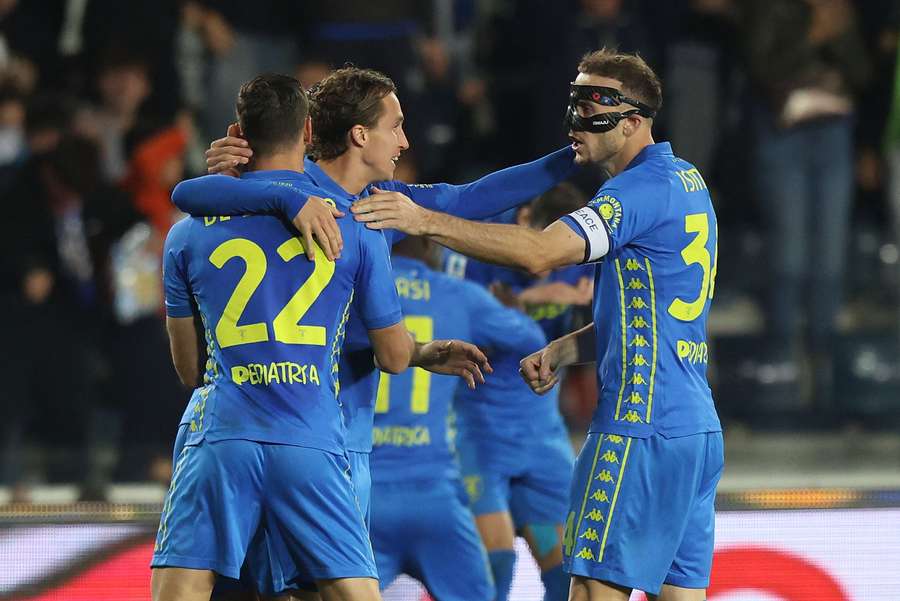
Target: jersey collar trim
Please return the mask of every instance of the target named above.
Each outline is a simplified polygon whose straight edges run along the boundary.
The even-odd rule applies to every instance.
[[[624,170],[628,170],[637,166],[653,158],[659,157],[674,156],[670,142],[662,142],[646,146],[628,165]]]

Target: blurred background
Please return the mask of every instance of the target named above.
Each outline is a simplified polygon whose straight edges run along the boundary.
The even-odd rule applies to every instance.
[[[568,143],[561,122],[579,56],[602,46],[641,54],[663,79],[664,103],[654,133],[702,171],[719,214],[720,265],[710,320],[709,376],[726,433],[727,467],[720,489],[720,539],[755,548],[761,535],[783,553],[806,553],[811,565],[836,570],[847,598],[900,600],[900,509],[900,498],[900,410],[900,82],[898,75],[900,1],[888,0],[334,0],[328,2],[195,0],[0,0],[0,306],[5,332],[0,363],[0,599],[99,599],[94,578],[134,569],[107,598],[146,599],[146,546],[171,474],[171,444],[187,396],[171,367],[163,324],[160,253],[167,229],[180,217],[168,200],[177,181],[206,172],[203,151],[233,121],[233,102],[240,83],[265,70],[295,74],[307,87],[344,62],[384,71],[398,86],[412,149],[404,154],[396,178],[411,182],[466,182],[495,169],[536,158]],[[562,409],[577,449],[595,404],[594,374],[590,368],[571,370],[563,386]],[[717,556],[717,565],[786,565],[783,557]],[[523,559],[517,599],[540,598]],[[589,196],[604,181],[598,173],[582,173],[575,183]],[[789,601],[845,597],[803,597],[772,589],[765,598]],[[590,314],[576,306],[576,323]],[[85,597],[72,592],[80,577]],[[877,561],[897,560],[882,571]]]

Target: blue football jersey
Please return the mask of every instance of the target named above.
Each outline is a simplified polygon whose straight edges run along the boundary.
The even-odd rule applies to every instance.
[[[374,183],[374,187],[404,193],[419,205],[466,218],[483,219],[530,200],[567,178],[575,169],[572,150],[568,146],[530,163],[507,168],[464,185],[439,184],[411,185],[395,181]],[[366,188],[358,195],[349,194],[314,162],[306,158],[303,174],[298,174],[303,184],[317,188],[304,195],[298,185],[291,186],[245,177],[239,179],[223,176],[205,176],[180,183],[173,192],[173,202],[182,210],[192,215],[274,214],[292,218],[300,209],[308,196],[313,194],[331,199],[336,207],[346,212],[354,201],[368,195],[372,186]],[[367,452],[372,448],[372,429],[375,398],[380,372],[374,367],[373,354],[364,324],[355,313],[356,309],[352,305],[346,327],[346,340],[340,362],[340,396],[347,426],[346,447],[350,451]],[[389,245],[404,235],[394,230],[385,230],[384,235]]]
[[[586,262],[601,260],[595,281],[594,315],[597,343],[597,368],[599,400],[590,431],[647,438],[653,431],[669,437],[721,430],[706,376],[708,357],[706,325],[717,267],[717,220],[706,184],[696,168],[674,155],[668,142],[647,146],[623,172],[607,181],[587,206],[562,219],[586,241]]]
[[[441,477],[457,473],[448,437],[448,420],[455,390],[468,388],[456,377],[432,374],[418,367],[398,375],[382,374],[377,389],[371,463],[373,481],[379,482]],[[407,326],[419,342],[453,338],[469,341],[485,349],[489,356],[514,355],[522,348],[531,348],[541,344],[540,330],[522,313],[504,306],[480,286],[436,272],[417,260],[394,255],[394,276]],[[469,410],[458,396],[455,406],[457,413]],[[485,377],[490,383],[496,376],[492,374]]]
[[[462,387],[456,392],[459,400],[458,413],[461,427],[482,431],[489,430],[495,438],[514,437],[546,428],[549,423],[557,424],[560,418],[558,411],[558,386],[544,395],[535,394],[519,375],[519,364],[521,359],[546,345],[547,340],[539,325],[524,313],[516,311],[524,328],[531,334],[525,344],[513,349],[497,351],[489,355],[494,371],[486,383],[473,391]],[[495,281],[501,281],[508,270],[459,255],[452,252],[444,252],[443,262],[445,271],[451,276],[464,278],[483,287]]]
[[[393,285],[385,238],[348,219],[339,222],[345,243],[341,260],[327,262],[319,249],[314,262],[308,260],[296,231],[275,216],[185,218],[169,232],[164,251],[164,275],[167,314],[172,317],[191,317],[196,305],[204,325],[208,356],[203,386],[195,392],[185,415],[191,431],[187,444],[196,444],[201,440],[245,439],[311,447],[338,453],[344,451],[344,431],[337,395],[337,362],[351,302],[366,330],[396,325],[401,319],[399,300]],[[302,174],[286,171],[251,172],[244,177],[303,188],[306,181]]]
[[[481,283],[486,286],[496,282],[508,286],[514,294],[519,294],[524,290],[533,286],[561,282],[575,287],[582,278],[594,279],[594,265],[571,265],[553,271],[544,278],[535,278],[524,272],[489,264],[472,259],[449,249],[444,249],[443,258],[444,271],[450,275]],[[573,309],[571,305],[560,303],[529,303],[524,306],[525,312],[541,327],[548,341],[552,341],[572,331],[572,323]]]

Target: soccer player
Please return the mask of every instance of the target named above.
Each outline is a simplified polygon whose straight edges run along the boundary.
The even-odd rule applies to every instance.
[[[571,87],[567,121],[578,163],[603,167],[612,175],[588,204],[539,232],[515,225],[477,223],[426,210],[401,197],[365,199],[351,209],[373,228],[395,228],[414,235],[424,235],[469,256],[538,273],[570,264],[603,261],[595,280],[594,325],[557,340],[521,361],[523,375],[535,391],[546,391],[556,383],[556,369],[574,362],[596,360],[599,391],[598,406],[584,446],[576,462],[565,537],[565,567],[572,576],[570,600],[626,600],[634,588],[666,601],[705,600],[713,551],[715,489],[724,464],[721,429],[706,377],[707,358],[706,325],[717,265],[717,221],[705,182],[695,167],[673,155],[669,143],[654,143],[651,127],[662,100],[661,84],[651,69],[637,56],[600,50],[584,57]]]
[[[315,582],[323,599],[380,599],[370,542],[348,471],[335,367],[341,348],[341,334],[351,301],[367,331],[379,367],[395,374],[408,367],[415,345],[402,323],[398,297],[393,285],[384,237],[340,222],[345,243],[342,261],[308,260],[296,232],[276,217],[258,216],[243,218],[187,218],[171,228],[164,251],[167,322],[174,365],[184,383],[198,387],[187,411],[189,425],[162,514],[152,562],[153,601],[209,599],[216,573],[236,579],[252,538],[263,523],[281,532],[292,562],[307,580]],[[302,186],[305,180],[298,171],[310,132],[307,96],[296,79],[276,75],[257,77],[241,87],[237,107],[242,129],[258,151],[249,178]],[[199,368],[200,351],[194,323],[195,308],[202,320],[209,357],[201,386]]]
[[[508,348],[492,357],[493,373],[488,382],[476,391],[459,390],[458,395],[458,446],[462,472],[479,529],[488,551],[499,601],[507,600],[512,582],[516,555],[514,547],[516,531],[524,536],[541,571],[546,601],[564,601],[568,596],[569,578],[562,569],[562,544],[574,458],[567,433],[558,410],[558,387],[541,398],[519,376],[519,361],[524,354],[521,348]],[[572,314],[567,304],[571,299],[585,293],[564,282],[574,276],[563,272],[584,269],[578,266],[568,267],[545,276],[556,281],[532,287],[532,278],[520,272],[472,260],[448,250],[445,260],[449,273],[488,286],[502,284],[516,306],[520,294],[532,300],[530,306],[537,324],[558,336],[570,330],[558,331]],[[569,185],[561,184],[527,205],[505,213],[493,221],[542,228],[563,215],[584,205],[584,197]]]
[[[386,588],[402,572],[421,580],[433,598],[443,601],[493,601],[495,597],[486,557],[472,514],[461,494],[463,486],[449,440],[448,423],[456,380],[415,369],[396,376],[381,376],[375,408],[374,446],[371,458],[373,497],[371,536],[382,588]],[[487,350],[490,357],[542,348],[545,340],[539,328],[520,311],[505,307],[480,286],[449,277],[434,270],[440,260],[437,246],[423,238],[409,237],[393,245],[393,271],[407,327],[422,343],[436,336],[466,339]]]
[[[573,152],[566,148],[530,163],[506,169],[465,185],[438,184],[415,186],[388,180],[392,177],[396,159],[409,146],[402,128],[403,114],[391,80],[374,71],[346,67],[334,72],[316,86],[313,96],[312,114],[314,147],[318,162],[306,160],[304,166],[305,177],[340,210],[347,210],[351,204],[377,190],[387,197],[399,190],[426,206],[466,217],[481,218],[496,214],[540,194],[571,174],[573,170]],[[378,374],[372,365],[372,351],[361,322],[351,308],[346,328],[346,341],[340,363],[340,398],[348,425],[347,446],[354,482],[364,513],[368,513],[368,460],[372,445],[372,426]],[[276,213],[290,219],[298,218],[305,197],[286,187],[244,178],[239,179],[214,175],[181,182],[173,193],[173,201],[183,211],[196,216],[223,214]],[[217,152],[210,152],[210,163],[224,168],[249,157],[234,153],[253,154],[249,147],[238,147],[245,140],[226,138],[213,144]],[[300,585],[289,577],[290,569],[284,568],[269,588],[277,591]],[[277,574],[262,560],[252,572]],[[308,231],[309,224],[297,223],[299,229]],[[385,232],[390,245],[394,233]]]

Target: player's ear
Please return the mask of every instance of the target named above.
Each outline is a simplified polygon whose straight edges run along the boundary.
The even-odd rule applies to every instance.
[[[639,128],[641,124],[641,119],[636,116],[632,115],[625,118],[623,130],[623,134],[627,137],[629,137],[635,133]]]
[[[311,144],[312,140],[312,122],[311,117],[307,116],[304,124],[303,137],[304,144],[307,145]]]
[[[367,128],[361,125],[356,125],[351,128],[349,134],[351,143],[361,147],[366,145],[368,140],[368,132]]]
[[[228,127],[226,133],[227,136],[232,137],[245,138],[241,127],[238,122],[232,122]]]

